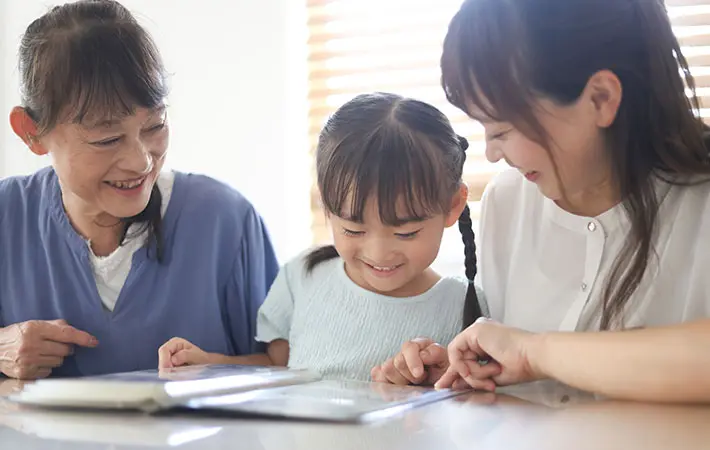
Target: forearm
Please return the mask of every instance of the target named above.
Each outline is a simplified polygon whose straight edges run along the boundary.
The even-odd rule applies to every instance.
[[[552,333],[539,335],[536,342],[532,345],[529,360],[536,371],[547,377],[556,379],[568,385],[614,398],[644,401],[679,402],[710,402],[710,320],[668,327],[618,332],[586,333]]]

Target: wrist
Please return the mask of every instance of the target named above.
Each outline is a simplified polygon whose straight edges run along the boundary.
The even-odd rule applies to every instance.
[[[205,360],[206,364],[221,365],[225,365],[230,364],[229,356],[217,353],[208,353]]]
[[[531,377],[535,379],[541,379],[550,378],[548,366],[549,350],[550,341],[553,337],[553,335],[549,333],[535,333],[530,335],[525,350],[526,359]]]

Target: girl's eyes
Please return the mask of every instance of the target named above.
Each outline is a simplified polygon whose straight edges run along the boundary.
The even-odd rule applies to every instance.
[[[411,239],[417,236],[421,229],[413,232],[407,233],[395,233],[395,236],[402,239]],[[347,236],[355,237],[364,235],[366,233],[363,231],[356,231],[344,228],[343,229],[343,234]]]
[[[407,233],[395,233],[395,236],[402,239],[411,239],[417,236],[418,234],[421,230],[418,230],[413,232]]]
[[[347,236],[360,236],[364,234],[364,232],[360,231],[355,231],[343,228],[343,234]]]

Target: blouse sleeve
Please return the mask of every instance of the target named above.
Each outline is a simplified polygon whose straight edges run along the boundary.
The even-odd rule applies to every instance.
[[[241,243],[234,264],[231,283],[228,283],[226,298],[226,311],[233,347],[237,355],[241,355],[263,351],[263,346],[258,344],[255,339],[257,313],[265,298],[278,272],[278,263],[267,231],[261,217],[252,209],[245,220]]]
[[[288,266],[286,264],[277,277],[265,301],[259,311],[257,319],[257,341],[267,343],[280,339],[289,340],[294,307],[293,293],[289,281]]]

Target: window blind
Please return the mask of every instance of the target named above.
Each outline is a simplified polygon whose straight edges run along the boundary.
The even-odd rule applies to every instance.
[[[423,100],[436,106],[449,117],[457,133],[467,138],[470,144],[463,180],[470,186],[470,201],[478,201],[488,181],[503,168],[502,164],[491,164],[484,159],[485,142],[482,126],[471,120],[447,102],[440,84],[440,69],[439,64],[443,42],[450,21],[463,0],[307,0],[308,40],[309,102],[309,148],[314,158],[319,132],[328,116],[345,102],[361,92],[387,91]],[[710,1],[688,0],[665,0],[676,33],[696,79],[697,93],[701,101],[703,118],[710,118]],[[328,242],[331,238],[322,213],[314,175],[311,193],[314,240],[320,244]]]

